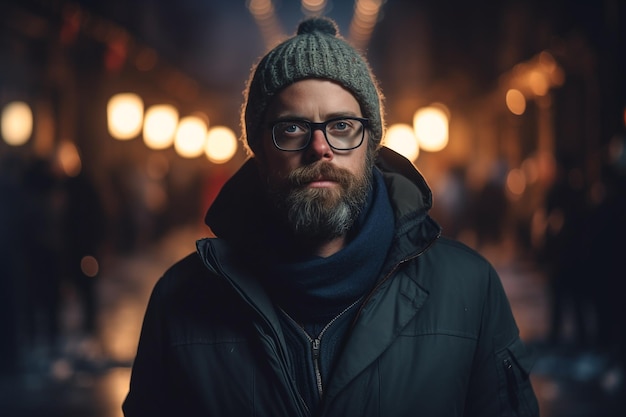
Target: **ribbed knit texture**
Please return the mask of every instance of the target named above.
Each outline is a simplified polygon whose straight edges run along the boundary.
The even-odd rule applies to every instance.
[[[279,45],[265,55],[254,70],[246,92],[246,102],[241,124],[244,128],[244,135],[251,150],[256,153],[261,136],[267,107],[275,94],[287,86],[299,80],[311,78],[327,79],[336,82],[352,93],[359,103],[364,117],[368,119],[371,133],[370,138],[378,143],[382,138],[384,125],[382,94],[365,58],[341,37],[334,21],[326,18],[311,18],[301,23],[297,34]]]

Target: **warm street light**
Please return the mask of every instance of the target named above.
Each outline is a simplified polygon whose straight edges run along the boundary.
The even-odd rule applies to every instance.
[[[120,93],[111,97],[107,105],[107,118],[108,130],[112,137],[121,140],[128,140],[137,137],[141,131],[143,118],[144,107],[143,100],[137,95],[133,93]]]
[[[10,103],[5,106],[2,112],[1,123],[1,133],[6,143],[12,146],[19,146],[25,144],[31,137],[33,129],[33,114],[31,108],[27,103],[20,101],[16,101]]]
[[[383,145],[401,154],[411,161],[415,161],[419,154],[419,149],[418,142],[413,129],[409,124],[399,123],[398,124],[394,124],[389,127],[382,141]]]
[[[448,113],[438,106],[429,106],[416,111],[413,118],[413,126],[420,148],[426,151],[435,152],[440,151],[446,147],[448,143],[449,131],[448,124]]]
[[[188,116],[181,119],[176,132],[174,144],[175,149],[178,155],[187,158],[194,158],[200,156],[204,151],[205,144],[207,133],[207,126],[205,122],[201,117],[195,116]]]
[[[144,141],[149,148],[157,150],[167,148],[172,145],[178,122],[178,110],[173,106],[165,104],[161,105],[155,105],[149,108],[146,112],[143,129],[143,137]]]
[[[223,126],[217,126],[210,129],[207,136],[205,151],[207,157],[212,163],[220,164],[228,162],[234,155],[237,149],[237,139],[235,133],[230,128]]]

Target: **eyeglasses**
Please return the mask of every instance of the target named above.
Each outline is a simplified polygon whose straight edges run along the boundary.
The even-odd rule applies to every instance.
[[[314,130],[322,130],[327,141],[332,149],[343,151],[358,148],[363,142],[365,134],[365,130],[368,126],[368,119],[353,117],[341,117],[331,119],[324,122],[318,123],[302,120],[280,120],[271,124],[273,141],[276,147],[283,151],[299,151],[304,149],[309,146]]]

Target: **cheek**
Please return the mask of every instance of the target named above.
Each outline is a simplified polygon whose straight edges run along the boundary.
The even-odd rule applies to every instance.
[[[284,182],[284,180],[293,170],[299,166],[299,158],[298,153],[286,153],[279,150],[280,154],[271,151],[266,153],[261,163],[261,171],[271,182],[275,184]]]
[[[283,171],[294,164],[294,160],[298,153],[299,152],[285,152],[276,148],[273,143],[271,138],[265,138],[262,150],[263,154],[261,155],[261,159],[268,171]]]
[[[353,175],[360,176],[364,174],[366,170],[366,165],[368,164],[366,152],[362,152],[358,157],[354,154],[355,158],[351,159],[349,166],[345,166]],[[357,148],[360,150],[362,148]]]

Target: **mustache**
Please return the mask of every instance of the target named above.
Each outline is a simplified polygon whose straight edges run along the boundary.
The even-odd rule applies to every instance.
[[[353,178],[353,174],[342,168],[337,167],[330,163],[326,162],[319,162],[314,164],[300,167],[291,172],[288,178],[288,183],[294,187],[299,187],[320,179],[322,179],[336,182],[342,185],[347,184],[354,180]]]

